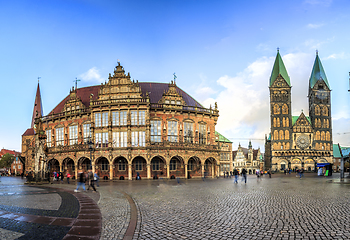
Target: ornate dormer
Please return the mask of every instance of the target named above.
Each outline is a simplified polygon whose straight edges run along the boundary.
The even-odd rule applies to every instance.
[[[177,87],[175,81],[171,81],[169,85],[168,86],[168,91],[164,92],[162,97],[159,101],[159,102],[157,103],[166,105],[169,107],[176,108],[180,108],[185,105],[186,105],[186,103],[183,98],[177,91]]]
[[[70,90],[69,100],[65,103],[64,108],[63,112],[64,111],[66,112],[69,111],[73,111],[81,109],[85,107],[82,102],[81,100],[77,95],[76,88],[75,90],[74,87]]]
[[[139,85],[137,80],[131,80],[130,73],[126,75],[124,69],[118,61],[118,64],[114,69],[113,77],[110,73],[109,75],[108,82],[101,84],[98,101],[105,100],[110,100],[119,99],[117,100],[126,99],[133,99],[136,101],[140,101],[139,99],[143,98],[142,95],[141,89]]]

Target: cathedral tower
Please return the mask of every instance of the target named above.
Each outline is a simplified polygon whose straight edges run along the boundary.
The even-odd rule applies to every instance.
[[[291,109],[291,88],[290,79],[279,52],[278,50],[270,79],[269,87],[270,91],[270,105],[271,127],[271,143],[272,157],[275,155],[274,152],[275,151],[283,152],[291,148],[291,128],[292,124]]]
[[[316,57],[312,71],[309,81],[309,113],[314,132],[314,139],[312,147],[316,150],[327,151],[332,151],[332,138],[331,105],[330,86],[327,79],[326,75],[319,57],[317,52]]]

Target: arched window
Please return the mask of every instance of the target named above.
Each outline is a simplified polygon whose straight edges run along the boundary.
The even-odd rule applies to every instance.
[[[319,143],[316,143],[315,145],[315,149],[318,150],[319,150]]]
[[[280,127],[280,118],[278,118],[276,119],[277,123],[277,127]]]
[[[283,116],[282,122],[282,126],[285,127],[285,118]]]
[[[276,144],[275,142],[273,145],[273,150],[277,150],[278,146],[277,142]]]
[[[276,118],[274,118],[273,121],[273,126],[276,127],[277,127]]]
[[[289,118],[287,117],[285,121],[286,123],[286,127],[289,127]]]
[[[284,135],[283,130],[280,130],[279,134],[279,138],[280,140],[284,140]]]
[[[320,114],[320,108],[317,104],[315,107],[315,115],[319,116]]]
[[[330,141],[330,132],[327,131],[326,134],[326,141]]]
[[[285,139],[288,140],[289,140],[289,131],[287,130],[285,130]]]
[[[288,114],[288,107],[285,103],[282,107],[282,114]]]
[[[289,149],[290,147],[290,143],[288,141],[285,146],[285,149]]]
[[[274,140],[278,140],[278,131],[276,129],[274,132]]]
[[[274,107],[274,114],[280,114],[280,108],[278,104],[275,104]]]
[[[325,141],[325,132],[323,130],[321,133],[321,140],[324,141]]]
[[[322,113],[323,116],[328,116],[328,108],[325,106],[323,106]]]
[[[315,136],[316,140],[320,140],[320,132],[318,130],[316,133],[316,138]]]

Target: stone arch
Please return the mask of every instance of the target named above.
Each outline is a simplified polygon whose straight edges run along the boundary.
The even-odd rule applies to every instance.
[[[136,156],[132,161],[132,177],[137,178],[137,176],[140,176],[141,179],[144,178],[146,179],[147,177],[147,162],[145,158],[141,156]]]
[[[288,161],[286,159],[282,159],[281,161],[280,159],[279,168],[279,169],[283,171],[283,170],[288,169]]]
[[[51,158],[48,162],[48,171],[50,175],[50,177],[53,177],[53,173],[56,172],[60,172],[60,164],[58,160],[54,158],[52,160]]]
[[[322,111],[322,115],[324,116],[328,116],[328,108],[325,106],[323,106]]]
[[[216,160],[214,158],[210,157],[206,159],[204,163],[204,176],[207,177],[214,177],[216,172]]]
[[[274,130],[274,140],[278,140],[279,139],[278,136],[278,130]]]
[[[81,157],[78,161],[78,168],[79,170],[88,171],[90,168],[91,170],[91,160],[89,158],[85,157]]]
[[[110,167],[110,165],[108,159],[105,157],[100,157],[96,159],[95,164],[95,170],[100,178],[103,179],[109,179]]]
[[[119,156],[115,158],[113,162],[113,178],[115,178],[120,180],[124,180],[128,178],[128,171],[129,167],[128,163],[127,158],[126,158],[122,156]]]
[[[294,158],[291,162],[291,168],[297,170],[297,169],[301,169],[302,167],[301,160],[298,158]]]
[[[189,158],[187,162],[188,174],[189,177],[201,177],[202,175],[201,166],[201,161],[198,157],[194,156],[193,156]]]
[[[280,108],[278,104],[275,104],[274,107],[274,114],[280,114]]]
[[[185,171],[184,162],[183,158],[177,155],[171,158],[169,162],[169,170],[170,178],[177,177],[185,177]]]
[[[68,157],[64,159],[62,163],[63,168],[64,168],[63,172],[65,175],[66,177],[67,173],[70,173],[73,177],[75,174],[75,165],[74,160]]]
[[[319,116],[320,114],[320,108],[317,104],[315,107],[315,115]]]
[[[151,176],[153,179],[157,179],[159,177],[166,177],[166,161],[163,157],[158,155],[159,156],[155,156],[151,159],[150,164]]]

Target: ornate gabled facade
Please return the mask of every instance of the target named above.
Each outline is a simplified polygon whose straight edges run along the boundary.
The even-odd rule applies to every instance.
[[[217,107],[207,109],[178,87],[174,80],[169,84],[162,83],[142,82],[131,80],[130,73],[126,74],[119,62],[114,71],[113,75],[109,74],[108,82],[97,86],[71,89],[70,94],[57,105],[48,115],[36,118],[36,131],[29,134],[24,134],[22,138],[22,149],[26,150],[25,158],[28,163],[26,171],[35,171],[36,175],[46,171],[59,171],[77,176],[78,171],[90,169],[97,172],[101,178],[113,180],[118,179],[134,179],[138,174],[141,178],[148,179],[160,177],[169,178],[201,177],[205,175],[213,177],[219,176],[220,150],[215,139],[215,127],[219,115]]]
[[[225,174],[223,173],[229,173],[233,171],[233,167],[232,148],[232,142],[228,139],[218,132],[216,130],[215,134],[216,138],[216,141],[221,152],[220,153],[220,176],[224,176]]]
[[[233,151],[233,168],[236,168],[240,173],[244,167],[247,170],[248,174],[255,174],[257,170],[263,170],[263,158],[259,147],[258,149],[254,149],[253,150],[252,145],[250,140],[249,143],[248,148],[244,148],[239,144],[237,151]]]
[[[317,54],[309,82],[309,117],[302,112],[299,116],[292,116],[291,103],[291,86],[289,77],[279,52],[278,51],[272,72],[269,85],[270,93],[271,138],[266,141],[265,148],[270,151],[271,165],[272,170],[297,169],[303,168],[308,171],[314,171],[317,163],[332,163],[333,152],[331,118],[331,112],[330,87],[320,60]]]

